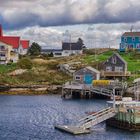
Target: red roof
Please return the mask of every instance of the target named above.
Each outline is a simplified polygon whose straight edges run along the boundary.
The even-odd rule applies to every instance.
[[[18,49],[20,41],[20,37],[10,36],[0,36],[0,41],[10,45],[13,46],[13,49]]]
[[[20,40],[20,44],[21,44],[23,49],[28,49],[29,47],[29,40]]]
[[[121,36],[131,36],[129,37],[133,36],[136,37],[140,37],[140,32],[126,32]]]

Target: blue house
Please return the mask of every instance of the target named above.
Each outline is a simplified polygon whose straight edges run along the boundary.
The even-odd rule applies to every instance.
[[[119,50],[121,51],[119,52],[124,52],[128,50],[135,50],[135,49],[140,51],[140,32],[125,32],[121,37],[121,41]]]

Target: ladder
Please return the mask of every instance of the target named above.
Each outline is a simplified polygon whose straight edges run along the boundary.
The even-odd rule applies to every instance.
[[[96,125],[114,116],[115,116],[116,113],[115,112],[114,108],[109,107],[107,108],[106,108],[97,112],[87,116],[79,120],[79,124],[78,125],[79,127],[83,127],[84,129],[88,129],[95,125]]]

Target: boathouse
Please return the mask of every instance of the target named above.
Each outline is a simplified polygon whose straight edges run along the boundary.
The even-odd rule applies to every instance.
[[[88,66],[88,67],[83,68],[77,71],[73,74],[73,81],[74,81],[81,84],[92,84],[92,81],[95,80],[99,80],[100,78],[100,72],[92,67]]]

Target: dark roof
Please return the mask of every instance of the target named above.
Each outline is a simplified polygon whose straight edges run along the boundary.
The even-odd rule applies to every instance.
[[[127,65],[127,63],[118,53],[114,53],[114,55],[115,55],[121,60],[123,61],[121,62],[125,62],[123,63]]]
[[[126,66],[127,64],[127,63],[118,53],[114,53],[113,55],[106,60],[103,64],[106,64],[104,63],[108,62],[108,60],[114,56],[117,56]]]
[[[136,37],[134,36],[140,37],[140,32],[126,32],[121,36],[131,36],[129,37],[133,36]]]
[[[63,42],[62,45],[62,50],[82,50],[82,48],[83,46],[78,43],[71,43]]]

